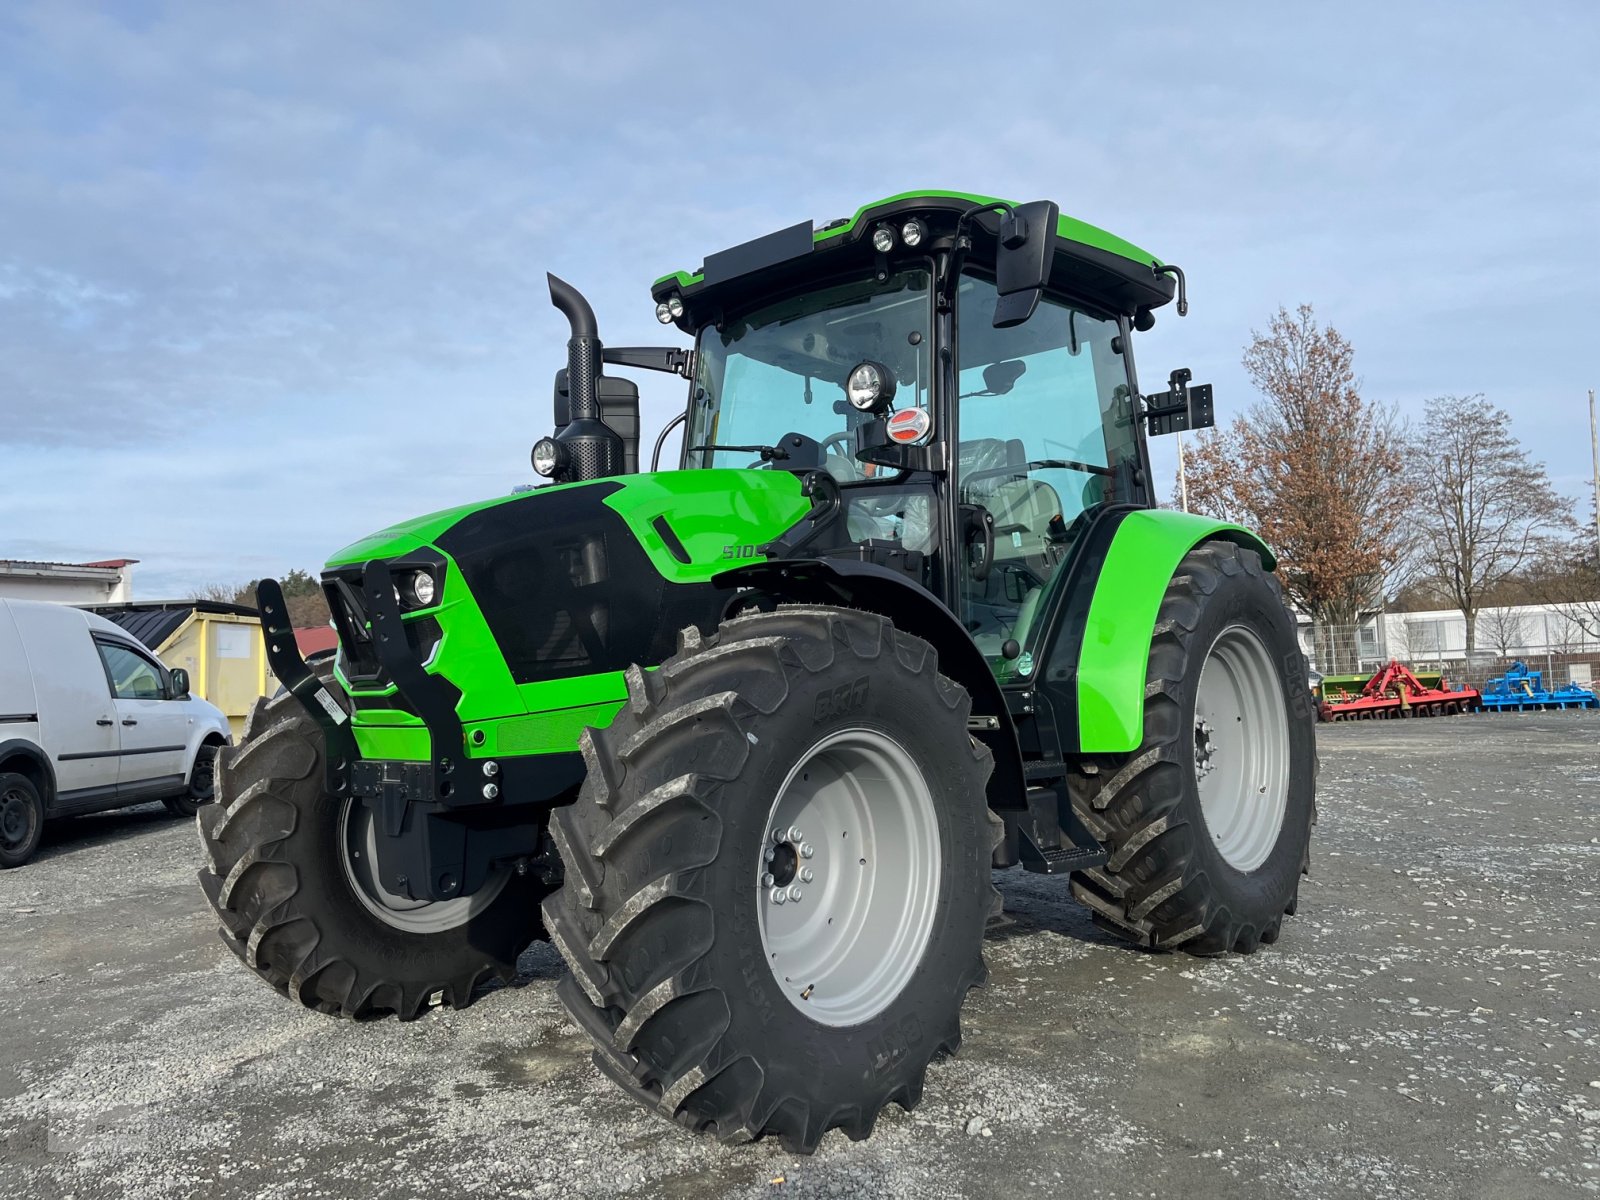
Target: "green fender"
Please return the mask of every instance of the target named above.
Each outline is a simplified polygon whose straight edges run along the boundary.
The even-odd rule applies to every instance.
[[[1201,516],[1168,510],[1143,510],[1127,514],[1115,532],[1091,600],[1076,676],[1079,749],[1085,753],[1117,753],[1135,750],[1143,741],[1143,716],[1148,658],[1158,610],[1170,582],[1183,558],[1203,540],[1227,540],[1256,551],[1270,570],[1277,562],[1266,544],[1244,527]]]

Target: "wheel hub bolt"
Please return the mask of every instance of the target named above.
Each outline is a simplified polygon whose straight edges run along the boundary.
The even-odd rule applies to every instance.
[[[788,889],[788,896],[790,900],[797,902],[801,900],[803,895],[802,889],[798,885],[792,886]]]
[[[775,878],[772,873],[768,872],[763,874],[762,879],[762,885],[766,887],[772,887],[775,882]]]
[[[783,889],[774,887],[770,897],[772,903],[780,905],[785,903],[788,898],[787,892]]]
[[[764,861],[771,863],[776,858],[776,851],[773,847],[768,847],[763,854]]]
[[[811,883],[814,879],[814,873],[811,868],[807,867],[801,869],[800,877],[803,882]]]
[[[787,840],[787,831],[781,828],[775,828],[772,832],[771,836],[774,843],[780,844]]]
[[[794,843],[799,843],[803,841],[803,834],[797,826],[792,826],[787,832],[787,838],[782,840],[787,840]]]
[[[799,848],[799,853],[802,858],[809,859],[813,857],[814,853],[814,849],[812,845],[808,843],[802,843]]]

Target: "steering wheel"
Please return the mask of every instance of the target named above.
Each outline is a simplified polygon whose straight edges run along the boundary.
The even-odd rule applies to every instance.
[[[825,463],[830,455],[848,466],[849,477],[839,482],[852,482],[863,478],[864,474],[851,453],[849,444],[853,433],[847,429],[823,439],[821,445]]]

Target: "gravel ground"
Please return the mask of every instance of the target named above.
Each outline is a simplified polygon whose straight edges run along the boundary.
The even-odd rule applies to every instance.
[[[151,808],[78,820],[55,827],[37,861],[0,879],[0,1196],[437,1196],[481,1191],[516,1196],[930,1196],[1031,1195],[1237,1197],[1542,1197],[1600,1193],[1600,717],[1572,712],[1323,727],[1321,817],[1300,909],[1278,944],[1252,957],[1207,961],[1128,950],[1099,934],[1054,879],[1011,872],[999,877],[1013,925],[990,941],[991,985],[968,1000],[963,1053],[934,1067],[916,1113],[887,1112],[866,1144],[831,1134],[815,1157],[799,1161],[771,1143],[727,1150],[636,1109],[600,1078],[552,995],[561,962],[545,945],[524,954],[517,981],[462,1012],[436,1011],[412,1024],[342,1022],[303,1012],[272,993],[223,950],[194,879],[199,854],[192,826]]]

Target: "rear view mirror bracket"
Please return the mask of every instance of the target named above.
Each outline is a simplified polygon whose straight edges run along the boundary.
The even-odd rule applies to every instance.
[[[1208,384],[1190,386],[1192,371],[1185,367],[1170,372],[1168,391],[1143,397],[1148,436],[1156,436],[1214,426],[1212,386]]]

